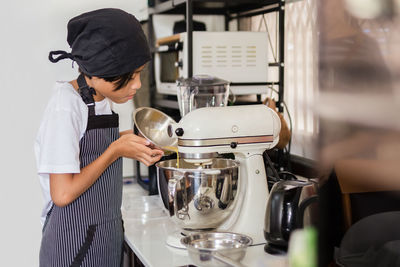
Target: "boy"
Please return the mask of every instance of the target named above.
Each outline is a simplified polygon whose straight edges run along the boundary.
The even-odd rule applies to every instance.
[[[71,59],[79,65],[80,74],[77,80],[57,83],[52,97],[46,109],[35,144],[38,171],[46,203],[42,216],[44,225],[40,253],[40,267],[72,266],[119,267],[122,263],[123,227],[121,218],[122,180],[122,157],[134,158],[149,166],[160,160],[163,153],[159,148],[150,148],[150,143],[145,139],[135,135],[130,131],[119,133],[118,126],[118,115],[111,111],[109,100],[118,103],[124,103],[132,98],[141,85],[140,73],[146,62],[150,60],[150,51],[140,24],[134,16],[118,9],[100,9],[77,16],[69,21],[67,40],[71,48],[71,54],[64,51],[51,51],[48,58],[54,63],[66,58]]]

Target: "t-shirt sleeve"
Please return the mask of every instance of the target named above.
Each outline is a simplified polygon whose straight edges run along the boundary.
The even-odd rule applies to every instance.
[[[79,143],[82,129],[82,123],[77,114],[73,110],[55,109],[56,110],[51,110],[42,126],[42,133],[40,142],[41,144],[38,166],[38,173],[80,173],[79,148]]]

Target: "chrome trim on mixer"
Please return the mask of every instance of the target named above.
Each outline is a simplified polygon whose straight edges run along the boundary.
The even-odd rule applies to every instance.
[[[179,156],[184,159],[210,159],[215,158],[219,155],[218,154],[214,152],[215,153],[179,153]]]
[[[273,142],[274,138],[273,135],[265,135],[261,136],[257,136],[235,137],[222,138],[202,139],[184,139],[178,138],[178,146],[189,147],[199,147],[216,146],[220,146],[229,145],[233,143],[235,143],[239,145],[241,144],[264,143],[268,143]]]

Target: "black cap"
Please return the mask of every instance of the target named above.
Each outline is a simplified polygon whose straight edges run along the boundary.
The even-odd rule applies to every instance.
[[[140,23],[133,15],[119,9],[106,8],[85,13],[71,19],[68,24],[68,32],[67,41],[71,48],[71,54],[64,51],[54,51],[50,52],[49,57],[50,61],[57,62],[65,58],[69,58],[77,62],[83,72],[88,75],[102,77],[113,77],[128,73],[143,65],[151,59],[149,47]],[[54,58],[52,57],[57,54],[61,56]]]

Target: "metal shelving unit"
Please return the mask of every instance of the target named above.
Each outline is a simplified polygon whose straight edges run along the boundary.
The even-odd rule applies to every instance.
[[[156,51],[154,35],[153,15],[158,14],[185,14],[188,43],[188,76],[192,78],[193,72],[193,33],[193,15],[223,15],[225,22],[225,30],[229,31],[229,22],[233,20],[237,20],[239,25],[240,19],[274,12],[278,12],[279,29],[277,29],[278,33],[278,45],[279,56],[277,62],[268,63],[270,67],[274,67],[279,69],[278,81],[259,83],[251,83],[251,85],[258,85],[262,86],[269,85],[277,85],[279,90],[277,105],[281,113],[283,110],[282,102],[284,98],[284,42],[285,0],[170,0],[166,1],[154,0],[154,5],[148,7],[149,14],[148,19],[148,37],[153,57]],[[176,96],[168,95],[163,95],[161,99],[156,99],[157,92],[155,78],[154,61],[149,62],[149,70],[150,102],[152,106],[162,110],[167,113],[171,112],[170,117],[179,116],[179,111]],[[149,184],[145,183],[141,181],[140,165],[137,161],[137,176],[140,183],[143,187],[150,191],[150,194],[155,194],[156,190],[150,184],[154,184],[155,174],[153,169],[149,168]],[[278,150],[278,159],[283,157],[283,151]],[[261,100],[261,96],[257,96],[257,101]],[[248,84],[242,84],[236,83],[236,85],[250,85]]]
[[[279,16],[279,27],[278,31],[279,51],[279,58],[278,62],[271,62],[268,66],[279,68],[279,77],[278,81],[262,83],[256,85],[278,85],[279,91],[277,104],[279,111],[283,112],[283,105],[281,105],[284,95],[284,42],[285,0],[193,0],[173,0],[165,1],[155,0],[154,5],[149,8],[149,39],[153,52],[155,51],[153,35],[153,14],[184,14],[186,19],[186,25],[188,40],[188,77],[192,77],[193,73],[192,59],[193,49],[193,15],[209,14],[214,15],[224,15],[225,19],[225,30],[229,30],[229,22],[233,20],[238,20],[242,18],[255,16],[273,12],[278,12]],[[150,64],[150,80],[151,102],[152,106],[160,107],[175,108],[174,99],[164,99],[160,100],[155,98],[156,92],[154,70],[154,65],[152,61]],[[240,84],[236,83],[231,85],[248,85],[246,84]]]
[[[251,11],[262,8],[269,5],[275,4],[280,1],[274,0],[193,0],[189,1],[185,0],[176,0],[162,1],[156,0],[153,7],[149,7],[149,14],[182,14],[183,11],[186,11],[185,4],[188,2],[192,2],[194,5],[196,15],[197,14],[226,14],[227,11],[231,13],[240,13],[244,12]]]

